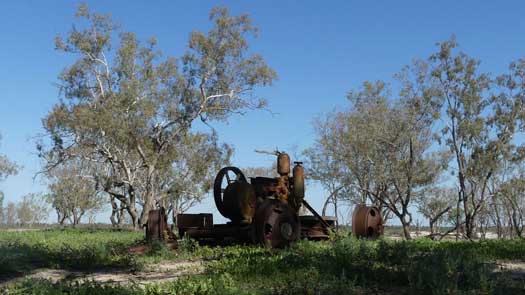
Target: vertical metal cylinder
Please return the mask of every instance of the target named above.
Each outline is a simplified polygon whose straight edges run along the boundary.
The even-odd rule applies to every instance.
[[[290,158],[288,154],[284,153],[280,153],[277,158],[277,164],[278,174],[282,176],[287,175],[290,173]]]
[[[303,163],[299,162],[295,162],[296,165],[294,166],[293,171],[293,190],[294,198],[296,198],[298,202],[296,203],[300,204],[305,195],[304,174],[304,168],[301,164]]]

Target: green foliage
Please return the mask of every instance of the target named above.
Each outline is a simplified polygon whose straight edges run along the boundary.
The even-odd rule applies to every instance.
[[[434,249],[431,251],[420,254],[412,259],[407,271],[409,283],[412,289],[420,291],[438,293],[438,294],[472,290],[488,291],[490,282],[491,266],[483,261],[480,257],[471,253],[463,253],[438,249]]]
[[[321,181],[332,193],[338,192],[340,198],[343,197],[355,203],[364,203],[369,201],[390,211],[397,217],[403,226],[408,227],[412,224],[412,215],[409,208],[422,191],[437,181],[447,161],[446,153],[431,151],[432,143],[432,126],[435,120],[435,108],[431,103],[427,93],[420,89],[422,81],[410,77],[406,72],[401,79],[401,90],[397,97],[392,96],[392,92],[384,82],[364,82],[357,91],[350,91],[347,96],[350,101],[348,109],[340,110],[324,115],[322,119],[315,122],[316,141],[312,148],[304,152],[309,159],[308,172],[313,179]],[[428,69],[417,63],[412,70],[416,76],[426,74]],[[410,239],[409,231],[405,230],[405,238]]]
[[[241,294],[254,294],[253,290],[250,292],[241,289],[237,281],[236,282],[230,274],[220,274],[218,275],[189,277],[175,281],[175,282],[159,286],[149,286],[145,289],[147,294],[196,294],[200,295]]]
[[[2,181],[6,178],[11,175],[17,174],[20,168],[17,164],[11,161],[4,155],[0,155],[0,181]],[[2,138],[1,134],[0,133],[0,142]]]
[[[17,221],[22,225],[42,223],[46,219],[48,215],[49,209],[46,203],[43,195],[38,193],[31,193],[23,196],[16,206]]]
[[[525,146],[523,142],[515,139],[525,125],[525,58],[511,63],[507,72],[497,77],[481,72],[480,61],[460,51],[458,42],[453,38],[439,43],[437,51],[425,60],[416,60],[411,66],[406,66],[396,76],[400,82],[397,93],[393,93],[385,82],[379,81],[375,82],[365,81],[359,89],[350,91],[347,96],[350,101],[348,109],[324,114],[314,123],[316,138],[314,145],[305,151],[308,175],[323,184],[334,198],[346,198],[355,203],[370,202],[388,209],[405,227],[405,238],[409,239],[412,214],[409,209],[414,201],[419,201],[424,215],[431,220],[431,227],[453,213],[455,218],[447,220],[447,225],[457,227],[463,226],[465,234],[469,239],[475,237],[476,228],[490,218],[499,228],[505,219],[511,219],[513,233],[521,237],[524,228],[523,192],[507,191],[496,202],[493,191],[509,178],[524,179],[522,159],[525,155]],[[456,188],[450,196],[436,194],[429,199],[427,190],[439,184],[448,173],[456,179]],[[496,215],[487,211],[490,205],[490,211],[502,211]],[[458,210],[452,211],[455,204],[460,205]],[[493,180],[499,172],[501,179]]]
[[[10,160],[4,155],[0,154],[0,182],[4,180],[9,176],[12,175],[17,174],[20,169],[20,167]],[[4,195],[2,191],[0,191],[0,223],[6,222],[5,221],[3,209]],[[1,133],[0,135],[0,143],[2,138]]]
[[[164,243],[160,241],[154,241],[148,245],[152,248],[146,253],[149,258],[154,258],[155,260],[156,261],[164,259],[173,259],[175,255],[172,249],[171,249]]]
[[[454,158],[454,172],[457,176],[458,200],[461,204],[466,237],[473,238],[477,220],[482,214],[489,190],[491,179],[508,164],[513,162],[519,164],[523,158],[523,143],[517,143],[513,139],[523,126],[525,101],[523,80],[525,65],[523,58],[510,64],[509,72],[494,78],[490,74],[481,72],[479,66],[481,62],[460,51],[454,36],[449,40],[437,44],[440,50],[428,58],[432,68],[430,86],[435,89],[435,96],[441,107],[441,118],[445,123],[441,128],[441,136],[439,141],[449,148]],[[512,177],[517,171],[508,170],[505,174]],[[502,205],[493,203],[495,208]]]
[[[59,224],[63,224],[68,218],[74,226],[80,223],[82,217],[87,213],[93,214],[100,210],[104,202],[107,202],[107,196],[102,195],[97,190],[96,183],[92,176],[96,174],[95,172],[98,166],[88,161],[70,160],[61,166],[47,173],[50,182],[48,186],[50,193],[46,196],[46,200],[55,210],[58,216],[57,220]]]
[[[55,230],[10,232],[0,231],[0,254],[0,276],[7,276],[28,271],[35,268],[42,267],[77,269],[92,269],[105,266],[118,267],[134,267],[136,263],[127,252],[127,248],[143,238],[141,232],[102,230],[76,230],[66,229],[64,230]]]
[[[7,294],[42,295],[64,295],[68,294],[87,295],[145,295],[146,293],[140,288],[132,286],[106,285],[88,281],[83,283],[73,282],[58,284],[53,284],[48,281],[26,279],[13,288],[7,288],[3,291]]]
[[[198,247],[199,246],[197,241],[191,238],[185,236],[182,240],[179,241],[179,250],[184,253],[193,253]]]
[[[214,8],[210,14],[210,20],[215,25],[206,33],[195,31],[191,33],[186,52],[179,58],[162,56],[154,37],[142,43],[134,33],[121,30],[108,16],[90,12],[86,5],[80,5],[77,16],[81,21],[64,37],[56,37],[56,49],[73,56],[74,62],[58,76],[62,99],[42,120],[52,146],[39,145],[40,156],[45,160],[44,170],[53,169],[65,161],[75,158],[101,163],[101,167],[92,175],[103,190],[124,204],[136,227],[139,221],[136,204],[142,197],[143,207],[140,223],[145,224],[149,210],[153,209],[157,198],[167,201],[173,210],[181,212],[202,198],[209,189],[212,177],[217,169],[230,159],[232,148],[225,144],[220,144],[214,131],[207,133],[193,129],[198,120],[208,125],[214,121],[226,121],[231,115],[265,107],[266,102],[255,93],[257,89],[271,84],[276,75],[260,55],[251,53],[247,40],[256,29],[247,15],[230,16],[226,8]]]

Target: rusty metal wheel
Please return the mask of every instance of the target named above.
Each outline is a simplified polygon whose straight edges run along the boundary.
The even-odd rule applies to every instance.
[[[223,198],[224,196],[224,192],[227,186],[231,183],[238,181],[243,182],[247,182],[246,178],[240,169],[236,167],[223,167],[218,173],[215,179],[214,184],[214,198],[216,206],[219,211],[226,218],[228,214],[224,204]]]
[[[268,248],[282,248],[287,246],[298,239],[300,235],[300,225],[298,217],[296,213],[289,205],[274,199],[267,199],[258,207],[255,215],[253,224],[254,226],[253,238],[255,243],[261,244]]]

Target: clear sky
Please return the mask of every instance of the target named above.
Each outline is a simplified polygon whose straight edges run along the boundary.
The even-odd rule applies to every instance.
[[[136,32],[142,40],[155,35],[165,55],[181,56],[184,52],[189,34],[192,30],[205,30],[209,27],[208,12],[215,5],[228,6],[232,14],[249,13],[260,30],[259,38],[251,43],[253,51],[263,54],[267,61],[278,73],[279,79],[273,86],[260,92],[269,100],[270,107],[276,114],[260,111],[232,118],[228,124],[215,124],[221,140],[233,144],[236,150],[232,163],[238,166],[269,166],[274,159],[270,156],[253,153],[254,149],[303,149],[313,142],[311,122],[316,115],[346,105],[345,94],[365,80],[392,80],[392,75],[415,58],[425,58],[435,51],[435,43],[456,35],[463,51],[482,60],[482,70],[496,74],[504,72],[509,62],[525,56],[525,1],[388,1],[86,1],[91,10],[103,13],[109,12],[126,30]],[[34,136],[42,132],[41,119],[58,100],[58,92],[54,84],[59,71],[70,63],[71,58],[55,51],[53,41],[56,34],[66,34],[72,27],[77,1],[17,1],[11,0],[0,3],[0,132],[3,136],[0,151],[24,167],[21,173],[0,184],[8,201],[17,201],[23,194],[46,190],[38,180],[32,179],[40,164],[35,151]],[[307,196],[318,209],[325,193],[318,187],[313,187]],[[207,212],[213,208],[210,201],[194,210]]]

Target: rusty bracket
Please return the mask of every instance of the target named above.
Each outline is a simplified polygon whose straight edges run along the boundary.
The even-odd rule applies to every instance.
[[[302,202],[304,206],[317,218],[326,229],[332,229],[332,228],[322,217],[322,216],[317,213],[310,205],[307,201],[303,199]]]

